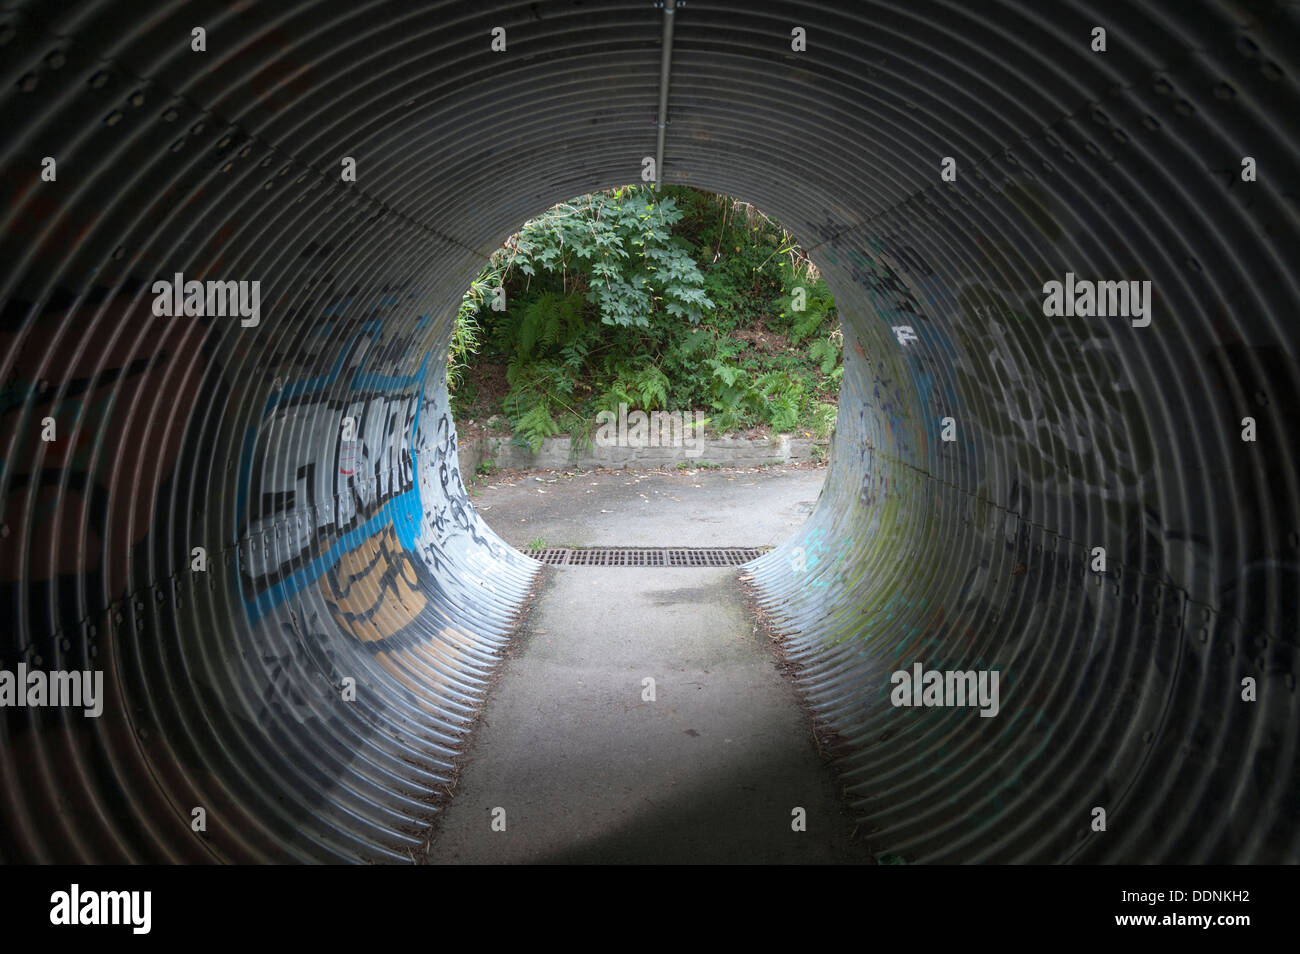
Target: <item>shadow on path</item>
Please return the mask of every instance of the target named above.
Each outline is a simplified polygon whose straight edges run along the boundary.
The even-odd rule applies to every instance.
[[[862,840],[851,841],[852,828],[828,769],[818,756],[792,688],[775,668],[773,654],[747,613],[734,569],[548,568],[549,577],[483,714],[473,750],[429,856],[431,862],[843,863],[872,861]],[[791,830],[796,807],[806,812],[806,831]],[[492,830],[493,809],[505,809],[505,831]],[[654,679],[655,700],[645,699],[646,678]]]

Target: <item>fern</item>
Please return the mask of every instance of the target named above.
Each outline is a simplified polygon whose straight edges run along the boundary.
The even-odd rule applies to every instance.
[[[841,359],[840,349],[830,338],[819,338],[811,347],[809,353],[811,358],[819,363],[819,368],[824,377],[832,374]]]
[[[644,370],[637,375],[633,383],[633,389],[638,399],[638,406],[642,409],[648,411],[666,409],[668,401],[669,380],[659,368],[652,366]]]
[[[712,418],[713,427],[717,433],[724,434],[737,430],[743,423],[739,409],[733,406],[729,407],[723,406],[715,402],[715,413]]]
[[[636,398],[629,392],[627,382],[618,379],[602,394],[597,403],[597,409],[616,412],[621,404],[631,407],[636,404]]]
[[[762,396],[765,408],[764,413],[767,421],[777,432],[788,432],[794,430],[798,423],[806,395],[806,388],[802,378],[796,377],[785,371],[774,371],[761,376],[755,381],[754,390]]]
[[[768,406],[768,420],[775,431],[784,433],[794,430],[798,422],[800,409],[800,403],[797,395],[790,392],[782,392],[769,399]]]
[[[533,453],[536,453],[544,439],[559,434],[560,428],[552,415],[547,401],[542,401],[535,404],[512,422],[515,436],[525,442]]]
[[[803,339],[818,331],[824,323],[827,316],[824,308],[816,306],[810,301],[810,308],[798,314],[791,327],[791,338],[795,344],[801,343]]]
[[[569,342],[561,351],[560,358],[562,366],[576,375],[585,365],[590,349],[589,343],[580,338]]]

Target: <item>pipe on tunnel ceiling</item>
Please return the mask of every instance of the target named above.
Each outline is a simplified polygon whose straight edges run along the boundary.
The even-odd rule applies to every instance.
[[[670,93],[674,15],[677,0],[658,0],[663,10],[663,25],[659,91],[656,149],[655,153],[656,161],[654,180],[656,184],[662,181],[665,143],[668,120],[668,106]]]
[[[828,4],[696,0],[674,15],[670,181],[737,196],[773,215],[801,239],[836,296],[846,367],[827,483],[815,512],[792,539],[752,565],[755,586],[834,752],[851,808],[875,850],[911,861],[1295,862],[1300,856],[1297,666],[1297,414],[1297,7],[1283,3],[945,2]],[[12,2],[0,14],[2,458],[0,670],[102,671],[102,711],[6,705],[0,732],[0,857],[36,861],[412,861],[454,781],[456,760],[538,570],[482,524],[462,487],[443,368],[456,303],[493,248],[530,216],[566,197],[636,181],[656,114],[663,16],[647,1],[252,5],[201,0],[148,8],[115,0]],[[1149,282],[1149,322],[1045,313],[1048,282]],[[997,671],[999,710],[894,704],[894,673]]]

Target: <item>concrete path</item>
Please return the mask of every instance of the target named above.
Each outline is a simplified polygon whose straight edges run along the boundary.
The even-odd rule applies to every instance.
[[[862,840],[851,841],[853,827],[788,681],[777,671],[772,649],[744,608],[737,569],[550,568],[504,673],[489,698],[457,790],[430,851],[429,861],[448,863],[698,863],[835,863],[871,861]],[[780,505],[773,486],[763,522],[781,522],[808,490],[795,480],[793,498]],[[627,543],[684,543],[680,519],[671,538],[627,534]],[[534,526],[559,527],[564,505],[549,511],[532,511]],[[688,544],[765,542],[771,538],[713,539],[712,530]],[[717,500],[729,508],[758,488],[731,482],[737,500]],[[807,831],[793,831],[794,809],[804,809]],[[505,831],[493,830],[494,816],[494,809],[504,809]],[[641,492],[665,489],[648,477],[640,482]],[[652,700],[644,680],[654,679]]]
[[[616,471],[517,473],[501,475],[471,487],[471,501],[489,525],[511,544],[522,547],[539,538],[549,546],[773,546],[791,536],[812,512],[824,481],[826,468],[784,467],[761,469]]]

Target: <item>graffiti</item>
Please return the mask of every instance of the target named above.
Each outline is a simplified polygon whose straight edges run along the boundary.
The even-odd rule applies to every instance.
[[[335,566],[328,570],[321,586],[326,603],[340,629],[362,642],[376,642],[400,633],[417,618],[427,605],[414,562],[401,547],[391,524],[358,547],[344,554]]]
[[[319,616],[314,612],[307,616],[301,607],[289,612],[290,621],[280,624],[284,635],[290,638],[289,651],[261,654],[266,680],[261,693],[261,706],[256,719],[261,722],[274,712],[282,716],[288,716],[300,724],[313,717],[314,712],[305,693],[305,686],[319,680],[322,674],[326,683],[332,686],[341,679],[335,664],[335,654],[328,646],[329,638],[319,625]],[[305,663],[312,664],[306,679],[296,670]]]

